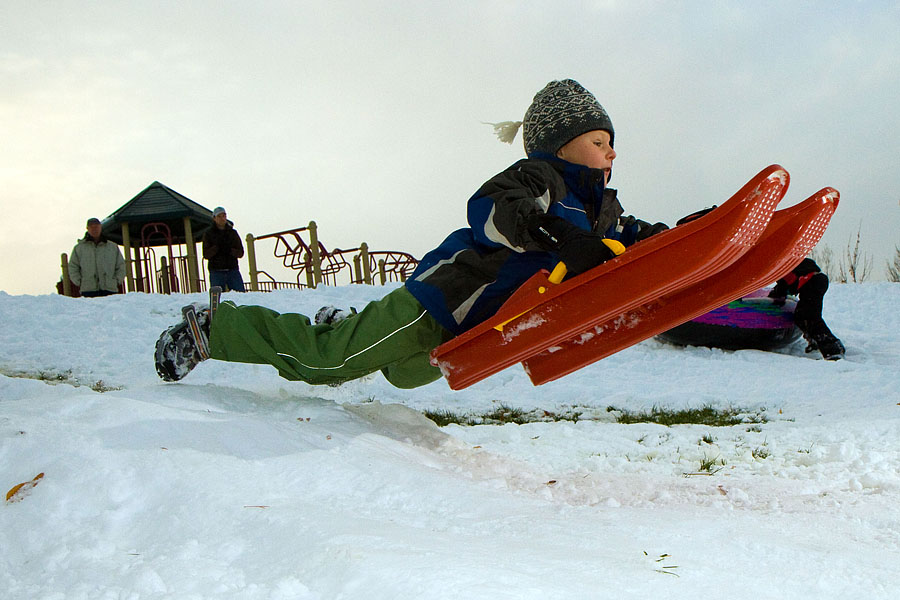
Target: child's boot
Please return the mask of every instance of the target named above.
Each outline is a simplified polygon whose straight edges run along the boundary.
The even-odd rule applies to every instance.
[[[341,309],[330,305],[321,307],[317,312],[314,318],[314,325],[327,324],[335,324],[342,321],[348,317],[357,313],[356,309],[352,307],[348,310]]]
[[[845,352],[845,348],[841,341],[829,332],[822,333],[814,337],[814,343],[822,355],[825,360],[839,360],[844,357]]]
[[[800,319],[795,322],[803,334],[804,339],[807,341],[806,353],[810,353],[818,350],[822,355],[825,360],[838,360],[844,357],[845,352],[845,348],[841,341],[832,333],[823,320],[819,319],[813,321]]]
[[[191,333],[191,327],[187,319],[182,321],[163,332],[156,343],[155,356],[155,364],[158,375],[165,381],[177,381],[182,379],[198,364],[209,357],[204,357],[200,345],[205,344],[207,348],[210,328],[209,308],[203,305],[195,304],[194,309],[202,338],[198,342]]]

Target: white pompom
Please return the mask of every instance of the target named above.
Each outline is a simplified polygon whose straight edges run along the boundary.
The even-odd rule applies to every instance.
[[[484,123],[493,126],[495,135],[497,136],[500,141],[510,144],[513,142],[518,130],[522,124],[522,121],[506,121],[498,123]]]

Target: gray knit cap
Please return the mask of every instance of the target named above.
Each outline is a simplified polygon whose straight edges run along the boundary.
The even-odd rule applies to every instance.
[[[534,96],[533,102],[526,112],[523,123],[523,135],[526,154],[530,156],[534,153],[539,152],[555,155],[561,147],[578,136],[593,130],[604,130],[610,133],[610,146],[614,140],[614,131],[612,123],[607,113],[594,96],[577,82],[571,79],[566,79],[561,81],[552,81]]]

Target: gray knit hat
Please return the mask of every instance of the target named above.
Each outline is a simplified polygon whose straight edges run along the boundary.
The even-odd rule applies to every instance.
[[[565,79],[560,81],[552,81],[535,95],[532,103],[526,112],[523,122],[508,122],[493,124],[497,135],[503,141],[511,143],[520,125],[522,124],[525,150],[528,157],[537,152],[555,155],[561,147],[578,136],[593,130],[604,130],[609,132],[611,146],[614,141],[614,129],[608,114],[593,95],[577,82],[571,79]]]

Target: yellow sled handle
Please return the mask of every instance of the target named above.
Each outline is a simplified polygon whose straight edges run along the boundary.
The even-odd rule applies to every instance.
[[[563,262],[559,262],[554,268],[548,277],[548,281],[553,284],[558,284],[562,282],[565,277],[567,273],[567,267]]]
[[[567,273],[567,266],[561,261],[556,264],[548,278],[549,284],[558,285],[563,281]],[[624,252],[626,248],[620,242],[610,239],[604,239],[603,243],[607,245],[617,256]],[[529,312],[530,308],[521,313],[494,326],[495,330],[502,332],[505,325],[514,320]],[[549,290],[542,285],[537,289],[540,294],[546,293]]]
[[[555,285],[562,282],[567,272],[567,268],[563,262],[558,262],[548,278],[548,282]],[[531,308],[523,311],[517,315],[494,326],[495,330],[502,332],[506,324],[516,319],[517,319],[531,310]],[[540,294],[544,294],[548,288],[541,286],[537,288]]]
[[[548,281],[553,284],[558,284],[562,282],[567,273],[567,268],[563,262],[558,262],[548,278]],[[615,256],[621,255],[625,250],[625,246],[617,240],[605,238],[601,241],[612,251]]]

